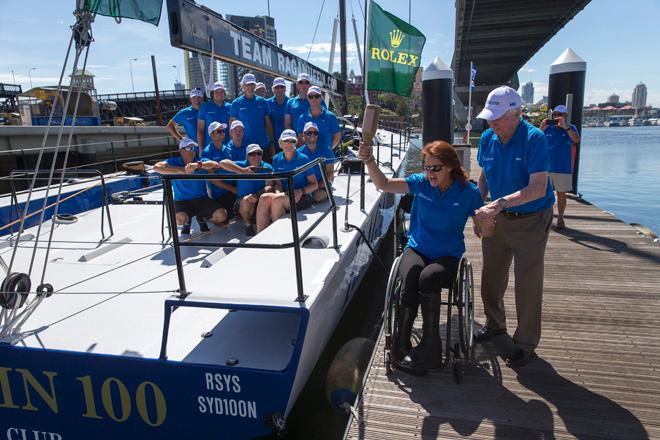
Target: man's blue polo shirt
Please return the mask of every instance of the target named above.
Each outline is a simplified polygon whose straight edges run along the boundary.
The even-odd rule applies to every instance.
[[[309,163],[309,158],[303,154],[296,150],[294,153],[294,157],[290,161],[285,158],[283,151],[274,156],[272,162],[274,172],[281,172],[290,171],[305,165],[305,164]],[[299,189],[305,187],[307,184],[307,176],[315,174],[311,169],[303,173],[297,174],[294,178],[294,189]],[[288,184],[286,179],[281,180],[284,191],[288,190]]]
[[[555,125],[548,125],[544,132],[548,142],[549,158],[549,172],[567,174],[572,174],[572,141],[569,136],[568,132],[564,129]],[[577,133],[577,128],[571,124],[569,128]]]
[[[290,115],[291,119],[292,129],[296,130],[297,122],[302,114],[308,113],[310,106],[309,101],[305,98],[304,100],[298,96],[289,99],[284,113]],[[327,105],[323,99],[321,101],[321,106],[325,109],[327,109]]]
[[[275,95],[267,100],[269,107],[269,115],[271,119],[273,125],[274,133],[274,139],[278,140],[280,135],[284,129],[284,122],[285,110],[288,102],[290,98],[285,95],[282,104],[278,104],[277,100]],[[275,144],[276,151],[280,151],[279,145]]]
[[[303,145],[297,149],[297,151],[308,157],[310,162],[318,158],[323,158],[328,159],[323,162],[323,169],[328,164],[334,163],[335,157],[333,151],[329,148],[321,147],[317,145],[315,151],[311,151],[311,150],[307,145]],[[322,181],[321,171],[317,165],[313,170],[317,180],[320,184],[323,180]]]
[[[519,125],[511,139],[504,146],[492,128],[487,130],[481,135],[477,159],[485,175],[492,200],[514,193],[528,186],[530,175],[535,173],[548,171],[548,150],[546,137],[542,131],[521,119]],[[553,206],[554,202],[554,194],[552,186],[548,181],[545,195],[535,200],[515,207],[507,208],[507,211],[523,213],[537,212]]]
[[[244,139],[240,147],[236,147],[231,139],[227,145],[228,149],[229,148],[231,156],[231,160],[236,161],[243,160],[247,160],[247,144]]]
[[[265,117],[268,116],[269,110],[268,103],[264,98],[255,95],[253,99],[248,99],[244,94],[233,101],[231,107],[230,116],[240,120],[244,125],[245,132],[244,139],[244,144],[247,145],[254,143],[259,145],[263,148],[268,147],[269,141],[265,123]]]
[[[265,180],[237,180],[237,197],[241,197],[245,196],[249,194],[255,194],[265,189]],[[258,166],[267,170],[260,171],[260,173],[266,173],[273,172],[273,169],[271,165],[263,161]],[[238,161],[235,163],[239,166],[244,168],[249,166],[249,160],[245,160],[243,161]]]
[[[231,105],[230,103],[224,102],[222,106],[218,106],[212,99],[211,101],[204,103],[201,107],[198,114],[198,120],[204,120],[204,129],[205,139],[203,145],[206,145],[212,141],[208,133],[208,128],[211,123],[216,121],[228,125],[225,129],[225,139],[229,141],[229,121]]]
[[[225,159],[231,159],[231,153],[229,147],[223,145],[222,149],[218,149],[212,142],[203,151],[202,158],[208,160],[212,160],[219,163],[221,161]],[[209,181],[207,185],[210,190],[212,198],[218,198],[228,190],[218,187]],[[230,174],[225,170],[216,168],[215,173],[220,174]],[[224,180],[223,183],[233,184],[233,181]]]
[[[410,219],[410,232],[407,246],[418,252],[430,260],[446,256],[460,258],[465,251],[464,237],[463,233],[467,219],[475,214],[475,210],[484,205],[479,191],[471,182],[464,187],[456,181],[443,193],[436,187],[431,186],[423,173],[417,173],[407,177],[406,182],[409,188],[409,193],[415,195],[412,207]]]
[[[178,180],[171,180],[175,201],[182,201],[208,197],[206,186],[206,181],[202,180]],[[166,163],[171,166],[180,167],[186,166],[182,159],[179,155],[178,157],[172,157],[166,160]],[[194,174],[203,174],[207,171],[197,170]],[[201,161],[207,161],[207,159],[202,158]]]
[[[318,127],[319,135],[318,140],[318,144],[320,147],[324,147],[332,149],[332,136],[340,131],[340,129],[336,115],[332,112],[331,112],[323,108],[321,114],[314,118],[309,111],[301,115],[298,120],[296,127],[297,133],[302,133],[305,125],[308,122],[314,122]]]
[[[197,125],[198,115],[199,111],[194,109],[191,105],[185,108],[178,111],[172,119],[178,124],[183,126],[185,132],[188,137],[197,142]]]

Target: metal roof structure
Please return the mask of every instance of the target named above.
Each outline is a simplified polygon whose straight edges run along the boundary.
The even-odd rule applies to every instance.
[[[477,73],[473,95],[473,105],[478,109],[482,106],[489,91],[500,85],[508,85],[516,89],[519,87],[517,71],[562,28],[592,0],[456,0],[456,17],[455,48],[452,64],[456,86],[455,90],[460,100],[466,105],[470,78],[469,66],[471,62],[475,62]]]

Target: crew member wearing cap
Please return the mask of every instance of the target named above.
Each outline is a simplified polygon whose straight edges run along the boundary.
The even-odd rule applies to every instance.
[[[313,122],[318,128],[319,135],[318,144],[320,148],[327,148],[332,151],[339,143],[341,139],[341,130],[336,115],[332,112],[322,107],[322,94],[321,89],[317,86],[311,86],[307,94],[307,99],[309,103],[309,110],[301,115],[296,124],[296,130],[299,134],[299,145],[304,142],[303,136],[304,126],[309,122]]]
[[[267,93],[265,84],[262,82],[257,82],[255,88],[255,94],[265,99]]]
[[[245,136],[244,143],[249,144],[255,143],[259,145],[271,154],[274,154],[273,129],[270,118],[268,114],[268,104],[265,99],[255,94],[256,81],[254,75],[248,73],[243,76],[241,83],[242,85],[243,95],[233,101],[230,114],[230,123],[236,120],[240,120],[244,124],[245,132]]]
[[[245,226],[245,231],[247,236],[252,236],[256,233],[253,221],[257,205],[261,195],[267,192],[272,192],[272,180],[237,180],[237,209]],[[247,147],[247,160],[234,162],[237,168],[234,172],[245,173],[253,172],[258,173],[272,173],[273,169],[271,165],[262,160],[263,154],[262,148],[256,144],[252,144]],[[227,161],[223,161],[220,165],[225,166]]]
[[[257,231],[260,232],[283,215],[290,209],[287,180],[275,180],[275,193],[265,193],[261,195],[257,209]],[[279,142],[282,151],[274,156],[272,164],[274,172],[292,171],[308,163],[309,159],[303,154],[296,150],[297,136],[293,130],[287,129],[282,132]],[[318,187],[314,173],[311,169],[296,175],[293,180],[294,190],[294,197],[296,204],[296,210],[302,210],[311,206],[313,202],[311,195]]]
[[[333,164],[335,159],[332,149],[318,145],[319,135],[319,130],[317,125],[313,122],[307,122],[301,131],[303,134],[305,142],[303,146],[299,147],[298,151],[309,158],[310,162],[318,158],[324,159],[324,173],[329,184],[331,184],[334,176],[334,168]],[[312,193],[313,202],[321,202],[327,198],[327,194],[325,188],[320,168],[318,166],[313,169],[319,188]]]
[[[168,131],[177,141],[181,141],[184,137],[177,131],[176,126],[177,124],[184,127],[185,135],[196,143],[198,134],[197,128],[199,111],[203,98],[203,93],[199,88],[195,88],[190,91],[190,97],[189,97],[191,105],[178,111],[172,119],[168,122],[166,127]]]
[[[309,103],[307,99],[307,94],[311,84],[309,75],[306,73],[300,73],[297,78],[296,87],[299,96],[290,99],[287,104],[285,111],[285,128],[291,129],[295,129],[300,116],[301,115],[308,112],[309,108]],[[326,103],[322,100],[321,105],[327,109]]]
[[[549,157],[549,174],[554,188],[557,194],[557,209],[558,213],[557,222],[557,229],[565,229],[564,214],[567,200],[566,193],[572,190],[572,144],[581,142],[576,126],[567,124],[568,108],[564,105],[559,105],[553,110],[551,119],[546,118],[541,123],[540,128],[544,133],[548,141]]]
[[[209,198],[207,194],[206,180],[171,180],[174,196],[174,203],[177,225],[182,225],[181,234],[190,234],[191,218],[196,215],[202,231],[207,230],[206,219],[210,219],[214,224],[221,225],[227,220],[227,211],[216,201]],[[215,163],[211,163],[206,159],[195,160],[198,149],[198,144],[188,137],[184,137],[179,144],[180,157],[173,157],[154,165],[154,171],[163,174],[178,174],[205,173],[210,169],[214,168]]]
[[[542,131],[521,119],[521,97],[515,90],[506,86],[501,86],[492,91],[488,96],[485,107],[477,117],[488,121],[490,128],[481,135],[477,159],[482,169],[477,185],[484,200],[489,192],[492,201],[477,211],[477,219],[481,222],[495,222],[493,236],[482,238],[483,265],[481,287],[481,292],[486,318],[486,325],[474,334],[476,342],[485,341],[496,335],[506,333],[506,319],[503,298],[507,287],[510,264],[514,260],[516,310],[518,325],[513,337],[516,349],[506,357],[507,364],[513,368],[526,365],[538,344],[541,336],[541,316],[545,250],[552,218],[552,209],[554,201],[552,186],[548,184],[548,152],[547,141]]]
[[[229,147],[224,144],[224,140],[226,125],[215,121],[208,126],[208,132],[212,140],[209,144],[203,151],[202,158],[219,163],[226,159],[231,159],[231,151]],[[230,214],[235,200],[236,187],[231,184],[232,181],[224,180],[209,180],[207,185],[212,198],[219,202]],[[220,174],[226,174],[225,169],[217,169],[213,172]]]
[[[200,146],[208,145],[211,141],[210,136],[206,134],[211,123],[214,122],[219,122],[225,125],[225,138],[230,137],[227,128],[230,115],[231,104],[226,102],[226,91],[224,86],[219,82],[215,82],[211,92],[212,100],[201,105],[198,115],[197,130],[197,135],[200,142]],[[203,143],[200,141],[204,139]]]
[[[227,144],[230,151],[232,161],[246,160],[246,143],[244,137],[245,130],[243,123],[239,120],[235,120],[231,123],[230,132],[231,140]]]
[[[274,96],[268,99],[269,109],[269,113],[274,129],[274,139],[278,139],[284,129],[285,129],[284,124],[285,111],[289,98],[286,94],[286,84],[284,78],[279,77],[274,79],[272,88]],[[279,152],[279,144],[276,147],[276,153]]]

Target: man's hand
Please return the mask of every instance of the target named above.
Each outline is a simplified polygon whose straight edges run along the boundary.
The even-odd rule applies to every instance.
[[[480,223],[494,223],[495,218],[502,209],[500,205],[495,202],[492,202],[480,208],[476,211],[476,215],[477,219]]]
[[[566,130],[568,128],[565,117],[561,116],[560,116],[556,118],[557,120],[557,126],[561,128]]]
[[[372,158],[373,156],[373,146],[370,144],[361,143],[359,147],[358,154],[358,158],[364,161],[366,161]]]
[[[296,203],[298,203],[302,197],[303,196],[303,192],[302,189],[297,189],[295,190],[294,191],[294,198]]]
[[[244,174],[252,174],[254,171],[255,166],[250,165],[250,166],[243,168],[242,169],[241,173]]]
[[[198,169],[198,165],[197,162],[193,162],[186,164],[184,170],[186,174],[192,174]]]

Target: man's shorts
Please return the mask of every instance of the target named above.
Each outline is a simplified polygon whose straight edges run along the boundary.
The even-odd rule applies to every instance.
[[[237,197],[234,203],[233,210],[234,208],[234,214],[237,215],[239,214],[240,210],[240,203],[241,201],[246,195],[245,196]],[[258,205],[260,198],[261,197],[256,197],[257,199],[257,201],[254,206],[255,206],[255,214],[256,212],[256,208]]]
[[[233,213],[233,209],[236,199],[236,195],[231,192],[225,192],[219,197],[215,199],[230,215]]]
[[[301,211],[306,209],[312,206],[313,202],[313,198],[312,198],[311,194],[303,194],[301,198],[296,204],[296,209],[297,211]]]
[[[217,210],[223,208],[223,206],[215,200],[205,197],[196,199],[175,201],[174,204],[175,208],[175,212],[184,212],[191,218],[195,216],[210,217]]]
[[[550,178],[555,191],[560,192],[568,192],[572,191],[573,187],[572,182],[572,174],[556,173],[549,173]]]

